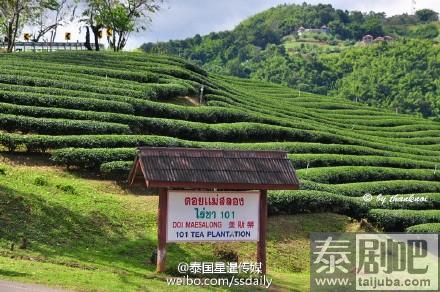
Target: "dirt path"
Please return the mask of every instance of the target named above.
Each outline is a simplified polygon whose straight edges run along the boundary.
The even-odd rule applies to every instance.
[[[57,289],[55,288],[50,288],[46,286],[34,284],[27,284],[15,282],[6,281],[0,280],[0,292],[67,292],[68,290]]]

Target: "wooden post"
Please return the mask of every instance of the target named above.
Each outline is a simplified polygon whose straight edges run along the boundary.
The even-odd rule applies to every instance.
[[[266,273],[266,243],[267,221],[267,190],[260,190],[260,199],[259,222],[259,239],[257,245],[257,262],[261,263],[262,270],[262,274],[265,275]]]
[[[160,273],[165,271],[166,249],[166,229],[168,198],[168,190],[162,187],[159,191],[159,197],[158,220],[158,236],[157,259],[157,266],[156,271]]]

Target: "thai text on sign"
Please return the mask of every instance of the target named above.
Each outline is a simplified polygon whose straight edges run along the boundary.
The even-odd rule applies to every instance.
[[[169,190],[168,195],[167,232],[167,242],[221,241],[258,241],[259,220],[259,201],[260,195],[258,191],[228,192],[179,191],[175,191]]]

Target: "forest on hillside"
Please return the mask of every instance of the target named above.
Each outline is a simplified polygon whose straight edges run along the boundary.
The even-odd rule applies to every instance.
[[[290,86],[302,91],[343,96],[352,100],[363,102],[373,105],[390,107],[401,113],[417,113],[426,117],[439,117],[440,92],[439,79],[439,32],[438,13],[429,9],[418,10],[414,15],[405,14],[388,17],[383,13],[374,12],[366,13],[336,9],[329,5],[292,4],[275,7],[242,21],[233,31],[214,32],[204,36],[197,35],[189,39],[157,43],[148,43],[141,46],[144,51],[174,54],[193,61],[211,72],[230,74],[241,77],[263,80]],[[374,37],[392,36],[393,41],[376,43],[368,46],[359,42],[363,36],[368,34]],[[307,38],[298,36],[298,27],[317,29],[326,26],[329,33],[319,33]]]

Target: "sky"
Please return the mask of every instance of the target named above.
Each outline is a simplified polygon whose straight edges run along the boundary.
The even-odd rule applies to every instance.
[[[197,34],[203,35],[213,31],[231,30],[243,20],[250,16],[274,6],[285,3],[291,3],[302,4],[304,0],[295,1],[283,0],[166,0],[160,12],[152,16],[152,20],[147,30],[139,33],[132,33],[127,44],[127,50],[136,48],[146,42],[167,41],[171,39],[182,39],[193,36]],[[411,13],[413,0],[311,0],[305,2],[311,4],[316,4],[320,3],[329,4],[338,9],[349,10],[358,10],[364,12],[374,11],[377,12],[385,12],[388,17],[396,14]],[[416,9],[430,8],[440,13],[440,0],[416,0]],[[82,42],[84,37],[78,34],[78,29],[68,26],[60,30],[59,36],[64,36],[64,31],[71,31],[73,40],[79,38]]]

